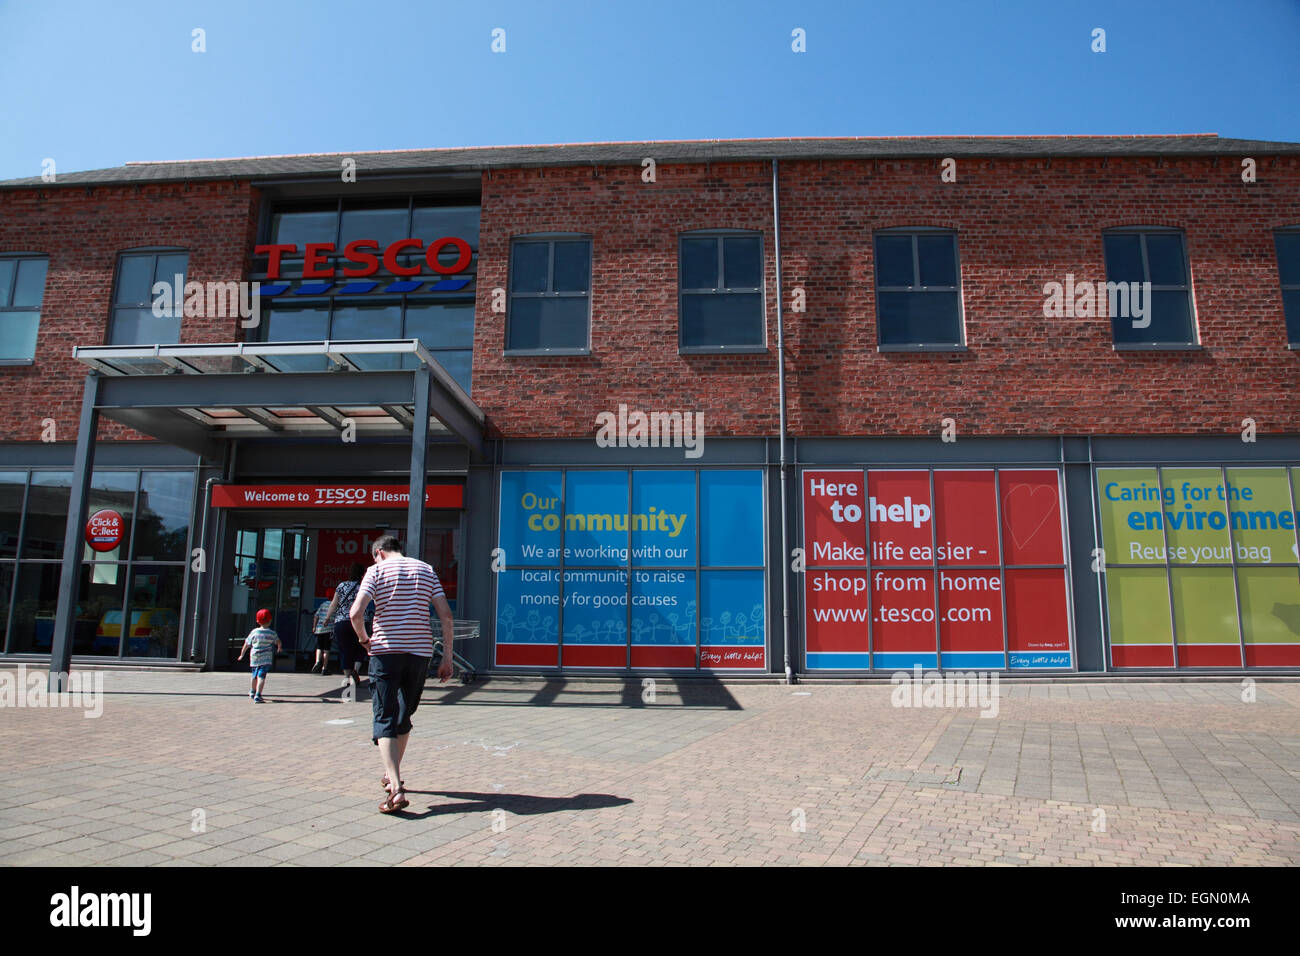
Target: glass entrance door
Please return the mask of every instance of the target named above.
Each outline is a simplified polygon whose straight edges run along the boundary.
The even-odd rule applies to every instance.
[[[256,614],[261,608],[271,611],[271,626],[279,637],[283,651],[277,660],[292,670],[300,669],[304,659],[312,655],[310,611],[304,607],[305,586],[304,577],[309,537],[304,526],[291,528],[251,528],[236,530],[234,581],[232,596],[233,629],[229,658],[232,662],[238,655],[244,638],[256,625]]]

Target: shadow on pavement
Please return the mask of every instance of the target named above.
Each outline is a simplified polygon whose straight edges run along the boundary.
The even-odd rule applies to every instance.
[[[724,683],[713,674],[688,679],[668,678],[628,678],[616,684],[592,684],[580,678],[569,679],[559,678],[546,680],[538,687],[516,687],[501,683],[493,683],[450,686],[428,683],[422,704],[439,705],[466,703],[494,706],[545,706],[591,708],[645,708],[664,705],[680,707],[735,710],[743,709]],[[445,687],[445,692],[435,696],[428,692]],[[653,698],[650,693],[651,686],[643,682],[653,680]]]
[[[428,706],[462,703],[490,706],[601,708],[644,708],[664,706],[704,709],[743,710],[742,706],[716,675],[705,674],[689,679],[666,677],[633,677],[614,683],[593,684],[580,677],[546,679],[538,685],[518,685],[506,683],[441,684],[434,679],[426,683],[422,704]],[[265,695],[268,702],[293,703],[325,703],[342,700],[344,688],[336,683],[327,689],[315,692],[295,686],[294,675],[284,675]],[[106,690],[104,695],[151,697],[238,697],[247,695],[247,690],[209,691],[143,689]],[[356,702],[370,701],[369,680],[360,685]]]
[[[408,799],[418,794],[447,797],[469,802],[442,804],[430,806],[424,812],[414,812],[409,808],[394,814],[415,819],[440,815],[476,812],[491,812],[498,809],[517,815],[534,815],[570,811],[598,809],[626,805],[634,802],[629,798],[605,794],[582,794],[566,797],[545,797],[525,794],[442,791],[426,791],[407,789]]]

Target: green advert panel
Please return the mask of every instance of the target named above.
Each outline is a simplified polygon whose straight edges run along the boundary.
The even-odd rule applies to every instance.
[[[1296,563],[1295,513],[1292,506],[1290,481],[1286,469],[1281,467],[1240,467],[1226,469],[1227,479],[1226,491],[1231,517],[1234,552],[1238,564],[1261,565]]]
[[[1177,567],[1170,571],[1176,634],[1178,639],[1178,662],[1180,666],[1215,666],[1238,667],[1243,664],[1237,613],[1235,585],[1231,568]]]
[[[1174,500],[1165,509],[1165,521],[1171,565],[1232,564],[1232,558],[1227,506],[1222,471],[1216,467],[1204,468],[1166,468],[1161,472],[1165,500]],[[1235,621],[1235,599],[1231,604]]]
[[[1164,568],[1118,568],[1108,566],[1105,577],[1112,660],[1115,667],[1170,666],[1174,665],[1167,573]]]
[[[1249,650],[1250,645],[1300,645],[1300,572],[1295,568],[1241,568],[1238,572],[1244,638]]]
[[[1100,517],[1106,564],[1164,565],[1163,505],[1157,470],[1153,468],[1098,468],[1097,475]]]

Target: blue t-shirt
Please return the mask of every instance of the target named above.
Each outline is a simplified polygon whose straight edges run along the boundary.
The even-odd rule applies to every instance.
[[[251,648],[250,655],[250,663],[251,667],[269,666],[273,664],[274,660],[275,647],[278,641],[278,636],[273,629],[262,627],[255,627],[245,639],[244,645]]]

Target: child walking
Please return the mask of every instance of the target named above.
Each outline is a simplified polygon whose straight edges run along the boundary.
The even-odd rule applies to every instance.
[[[258,611],[256,617],[258,626],[249,633],[244,642],[238,660],[242,660],[245,652],[251,649],[250,660],[252,680],[249,695],[257,704],[265,701],[262,695],[267,674],[273,665],[275,652],[281,651],[281,644],[275,631],[266,626],[271,622],[271,612],[264,608]]]

